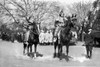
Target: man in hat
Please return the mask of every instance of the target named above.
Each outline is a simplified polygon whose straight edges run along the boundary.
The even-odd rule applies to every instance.
[[[89,32],[85,34],[85,43],[87,55],[87,58],[91,58],[92,56],[93,43],[93,39],[94,40],[91,34],[92,29],[87,30],[89,31]]]

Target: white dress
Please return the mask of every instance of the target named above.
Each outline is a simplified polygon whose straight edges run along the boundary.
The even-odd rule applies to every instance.
[[[41,32],[39,36],[39,41],[40,43],[44,43],[44,33]]]

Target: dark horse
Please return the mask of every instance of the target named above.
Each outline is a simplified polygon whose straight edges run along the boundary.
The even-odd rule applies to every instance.
[[[65,44],[66,48],[66,50],[67,56],[68,57],[69,48],[69,44],[72,37],[71,28],[75,26],[74,25],[71,21],[70,18],[66,21],[64,21],[64,23],[65,25],[59,28],[62,28],[58,30],[61,30],[59,32],[59,36],[55,37],[58,39],[54,42],[54,57],[56,57],[57,56],[56,51],[57,45],[58,47],[58,56],[60,59],[61,61],[62,57],[61,59],[62,52],[62,48]]]
[[[29,56],[29,53],[32,53],[32,46],[34,43],[34,57],[36,57],[37,45],[39,42],[39,38],[38,29],[36,23],[32,23],[28,25],[30,26],[27,28],[27,30],[24,35],[24,40],[23,45],[24,51],[23,49],[23,54],[25,54],[25,49],[27,49],[27,53]],[[29,51],[29,49],[30,49],[30,50]]]

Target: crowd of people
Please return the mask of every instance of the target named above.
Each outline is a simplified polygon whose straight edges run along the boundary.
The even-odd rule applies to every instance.
[[[52,31],[48,31],[44,32],[42,29],[41,32],[39,36],[39,41],[41,45],[52,45],[53,41],[53,36]]]
[[[44,32],[42,29],[41,32],[39,36],[39,39],[40,45],[52,45],[54,40],[54,39],[53,36],[54,38],[52,31],[50,31]],[[76,44],[77,40],[78,36],[77,37],[77,32],[75,31],[71,31],[73,36],[71,42],[75,42]]]

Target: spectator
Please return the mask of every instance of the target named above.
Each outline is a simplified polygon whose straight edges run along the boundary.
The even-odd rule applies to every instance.
[[[53,41],[52,42],[53,38],[53,35],[51,31],[49,33],[49,39],[48,37],[49,41],[50,46],[51,45]]]
[[[42,46],[44,43],[44,36],[45,34],[43,30],[41,30],[41,32],[39,36],[39,41]]]
[[[44,38],[45,36],[45,40],[44,41],[47,46],[49,43],[49,35],[48,31],[46,32]]]
[[[77,35],[76,31],[72,31],[73,38],[72,39],[73,42],[77,42]]]

